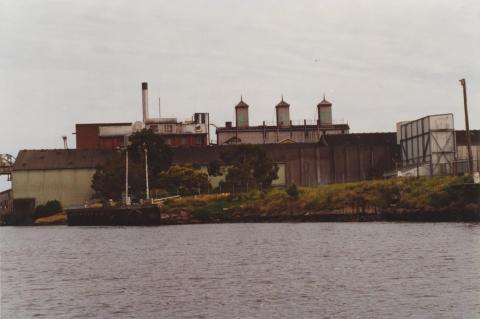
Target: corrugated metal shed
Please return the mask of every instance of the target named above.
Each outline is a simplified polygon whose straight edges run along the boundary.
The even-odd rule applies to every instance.
[[[102,164],[112,155],[114,151],[102,149],[55,149],[53,150],[21,150],[16,159],[13,171],[32,170],[43,170],[66,169],[81,169],[94,168]]]

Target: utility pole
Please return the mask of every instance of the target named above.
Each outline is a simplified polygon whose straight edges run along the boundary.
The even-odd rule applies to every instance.
[[[148,149],[146,144],[144,143],[145,161],[145,165],[146,183],[146,199],[149,200],[149,187],[148,170]]]
[[[466,83],[466,79],[461,79],[460,82],[463,88],[464,109],[465,117],[466,134],[467,148],[468,156],[469,170],[469,174],[472,175],[473,171],[473,160],[471,147],[471,143],[469,125],[468,113],[467,102]]]
[[[130,205],[129,197],[128,192],[128,149],[126,149],[125,157],[126,156],[125,162],[126,166],[125,173],[126,174],[125,181],[125,205],[128,206]]]

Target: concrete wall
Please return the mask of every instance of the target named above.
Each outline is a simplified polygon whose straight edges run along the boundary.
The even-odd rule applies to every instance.
[[[91,179],[96,170],[92,169],[62,169],[58,170],[42,170],[14,171],[12,174],[12,188],[14,198],[36,198],[36,205],[44,204],[50,200],[59,200],[64,208],[69,206],[82,205],[85,201],[90,199],[93,193],[91,186]]]

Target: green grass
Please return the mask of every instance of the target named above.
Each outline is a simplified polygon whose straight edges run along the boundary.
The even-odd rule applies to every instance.
[[[164,211],[174,214],[184,210],[190,213],[192,217],[203,221],[226,219],[235,211],[252,212],[259,215],[272,214],[283,212],[300,212],[304,211],[329,212],[339,211],[362,212],[381,211],[387,209],[403,209],[412,210],[435,209],[462,207],[469,205],[476,207],[480,206],[480,194],[478,189],[468,193],[460,186],[469,180],[465,177],[423,177],[419,178],[400,178],[327,185],[315,187],[299,187],[299,196],[294,198],[288,195],[285,189],[276,188],[264,193],[257,191],[247,193],[227,195],[206,195],[176,199],[167,202],[164,207]]]

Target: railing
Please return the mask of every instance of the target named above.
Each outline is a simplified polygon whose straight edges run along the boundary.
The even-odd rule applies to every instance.
[[[461,159],[447,163],[439,163],[435,164],[429,163],[420,163],[405,165],[402,166],[401,162],[397,163],[397,172],[400,171],[403,176],[446,176],[463,175],[469,173],[469,165],[468,160]],[[480,159],[475,159],[477,160],[473,160],[473,167],[472,172],[476,172],[480,171]]]
[[[311,119],[307,120],[291,120],[291,125],[299,126],[308,125],[317,125],[317,120],[314,120]],[[346,121],[343,119],[335,119],[337,120],[333,120],[332,123],[333,125],[342,124],[348,124],[348,121]],[[277,122],[275,121],[266,121],[264,122],[266,126],[277,126]],[[254,126],[263,126],[263,123],[261,123],[257,125],[251,125]]]

